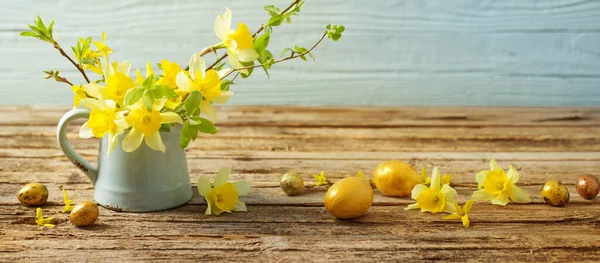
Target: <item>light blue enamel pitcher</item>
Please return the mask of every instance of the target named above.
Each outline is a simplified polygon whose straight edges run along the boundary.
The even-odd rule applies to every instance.
[[[76,119],[83,118],[89,118],[90,111],[86,109],[73,109],[63,115],[58,125],[57,138],[60,147],[69,160],[88,176],[94,186],[94,198],[101,205],[114,211],[144,212],[164,210],[180,206],[188,202],[192,198],[192,194],[185,150],[179,147],[179,138],[181,130],[181,124],[172,127],[170,132],[161,132],[161,138],[167,149],[164,153],[153,150],[143,143],[136,151],[129,153],[122,151],[121,144],[124,134],[119,135],[118,144],[114,150],[107,156],[108,146],[108,137],[101,138],[97,168],[91,165],[74,151],[67,139],[66,133],[69,123]]]

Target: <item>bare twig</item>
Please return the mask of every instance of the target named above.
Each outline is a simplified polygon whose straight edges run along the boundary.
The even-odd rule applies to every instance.
[[[83,68],[78,64],[67,54],[64,51],[56,41],[54,43],[54,48],[58,50],[61,54],[63,56],[69,60],[80,72],[88,83],[90,83],[89,79],[86,74]]]
[[[285,61],[304,56],[311,52],[312,50],[318,46],[327,35],[326,31],[322,36],[311,48],[304,52],[300,53],[294,53],[293,50],[291,55],[285,58],[278,60],[274,61],[272,65],[275,64]],[[239,75],[239,71],[242,70],[249,69],[253,68],[264,67],[264,65],[260,64],[256,65],[237,68],[234,69],[224,76],[221,79],[225,78],[233,72],[237,71]]]
[[[220,57],[212,64],[208,67],[207,66],[207,70],[211,69],[214,67],[229,55],[226,53]],[[301,1],[299,0],[295,0],[293,3],[280,13],[282,15],[291,9]],[[263,29],[264,31],[264,24],[261,24],[260,28],[253,34],[253,38],[257,36]]]

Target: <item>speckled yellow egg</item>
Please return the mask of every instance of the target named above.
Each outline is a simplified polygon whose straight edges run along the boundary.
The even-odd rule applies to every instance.
[[[373,176],[373,180],[376,187],[383,195],[390,196],[404,197],[410,195],[412,190],[417,184],[421,183],[422,178],[410,164],[401,161],[391,160],[381,163],[375,170]]]
[[[89,201],[86,201],[82,203],[75,206],[71,212],[69,218],[70,222],[74,225],[80,227],[84,227],[92,225],[99,217],[99,210],[96,204]]]
[[[566,204],[570,199],[570,195],[568,189],[562,184],[556,180],[551,180],[546,182],[541,191],[541,195],[544,201],[548,204],[552,206],[562,206]]]
[[[326,194],[324,203],[325,207],[329,214],[339,219],[347,219],[359,217],[365,213],[371,207],[373,200],[373,189],[367,180],[356,177],[347,177],[333,184],[328,190]]]
[[[23,204],[29,206],[38,206],[42,205],[47,201],[48,197],[48,189],[43,185],[39,183],[30,183],[21,188],[18,194],[18,200]]]
[[[286,195],[293,196],[298,194],[301,193],[304,187],[304,183],[302,177],[295,172],[291,171],[286,173],[281,177],[280,182],[280,186],[283,191]]]

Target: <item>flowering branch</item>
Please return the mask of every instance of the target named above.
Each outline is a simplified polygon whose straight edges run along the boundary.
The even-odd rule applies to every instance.
[[[83,76],[87,83],[90,83],[90,81],[83,68],[80,64],[78,64],[67,54],[64,51],[56,41],[54,41],[54,48],[58,50],[62,56],[63,56],[69,60],[79,71]]]
[[[279,15],[283,15],[287,12],[289,11],[296,6],[304,2],[301,0],[296,0],[292,2],[293,3],[281,12],[280,11]],[[212,64],[208,67],[207,68],[206,70],[209,70],[213,68],[224,59],[228,56],[227,52],[220,57]],[[265,26],[264,22],[257,31],[253,34],[253,38],[255,38],[258,34],[264,30]]]
[[[292,52],[288,57],[281,59],[273,61],[271,65],[300,57],[304,58],[307,54],[310,55],[310,52],[319,45],[322,41],[328,34],[326,31],[317,42],[309,49],[300,53],[297,53],[293,51]],[[221,79],[223,79],[230,75],[233,71],[234,72],[242,70],[254,68],[264,67],[266,66],[262,64],[258,64],[258,65],[249,66],[237,68],[234,69],[222,77]]]

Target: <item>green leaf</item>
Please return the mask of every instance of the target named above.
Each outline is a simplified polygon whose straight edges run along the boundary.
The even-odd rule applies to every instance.
[[[52,20],[47,29],[47,35],[51,37],[49,38],[53,38],[53,32],[52,32],[53,30],[54,20]]]
[[[43,22],[40,16],[38,15],[36,20],[36,24],[37,28],[42,29],[46,29],[46,27]]]
[[[189,125],[187,121],[183,123],[184,124],[180,134],[180,148],[182,148],[182,149],[187,147],[191,141],[191,139],[189,135]]]
[[[178,97],[178,94],[172,89],[165,85],[157,85],[155,89],[154,90],[154,94],[157,96],[155,97],[161,99],[167,97],[165,98],[173,99]]]
[[[342,37],[342,33],[345,31],[345,27],[342,25],[333,25],[328,24],[326,27],[326,29],[327,37],[335,41],[337,41]]]
[[[152,90],[147,89],[147,90],[144,91],[142,97],[143,104],[146,108],[147,110],[151,112],[152,111],[155,98],[155,96]]]
[[[225,62],[221,62],[217,64],[214,68],[217,72],[218,71],[222,69],[224,68],[222,67],[224,67],[226,63]]]
[[[242,78],[246,78],[250,76],[252,74],[253,70],[253,68],[249,68],[248,70],[248,74],[245,74],[240,72],[242,77]],[[240,62],[244,67],[253,66],[254,66],[254,61],[250,62]]]
[[[38,37],[38,34],[34,32],[30,31],[23,31],[25,32],[21,32],[20,35],[20,36],[31,37]]]
[[[233,84],[234,84],[234,82],[228,79],[223,79],[221,83],[220,88],[222,91],[228,91],[230,87],[229,86]]]
[[[260,54],[260,58],[259,56],[258,61],[264,66],[262,67],[268,77],[270,78],[268,71],[274,63],[275,61],[273,56],[270,51],[266,50],[263,50]]]
[[[300,55],[300,57],[302,60],[307,61],[306,56],[304,55]]]
[[[157,64],[157,67],[162,70],[162,65],[159,61]]]
[[[199,106],[201,101],[202,101],[202,96],[200,92],[196,90],[191,92],[187,98],[184,103],[184,108],[187,114],[187,116],[192,116],[194,112],[199,110]]]
[[[294,51],[297,53],[302,53],[307,52],[307,49],[306,48],[294,45]]]
[[[153,76],[149,76],[143,81],[142,86],[147,89],[153,89],[155,86],[155,80]]]
[[[281,24],[285,18],[285,17],[286,16],[277,14],[278,15],[273,15],[268,21],[266,24],[269,26],[277,26],[281,25]]]
[[[281,53],[281,57],[283,57],[284,56],[286,52],[291,51],[293,52],[294,51],[290,48],[284,48],[282,52]]]
[[[197,125],[198,131],[203,133],[210,134],[215,134],[218,132],[216,128],[213,124],[212,122],[207,119],[203,118],[200,118],[201,122],[200,125]]]
[[[267,5],[269,6],[265,6],[264,9],[266,11],[272,16],[279,15],[281,12],[281,10],[273,5]]]
[[[197,116],[192,116],[188,118],[188,120],[189,124],[193,126],[198,125],[202,123],[201,117]]]
[[[94,65],[95,63],[94,59],[88,58],[86,58],[82,60],[81,63],[89,65]]]
[[[269,43],[270,39],[270,33],[268,32],[266,32],[255,40],[254,43],[253,47],[256,52],[260,54],[261,52],[265,50]]]
[[[140,88],[135,88],[130,90],[126,93],[126,94],[124,98],[124,104],[127,106],[134,104],[139,101],[144,93],[144,89]]]
[[[170,132],[170,128],[175,125],[171,123],[163,123],[159,129],[160,132]]]

